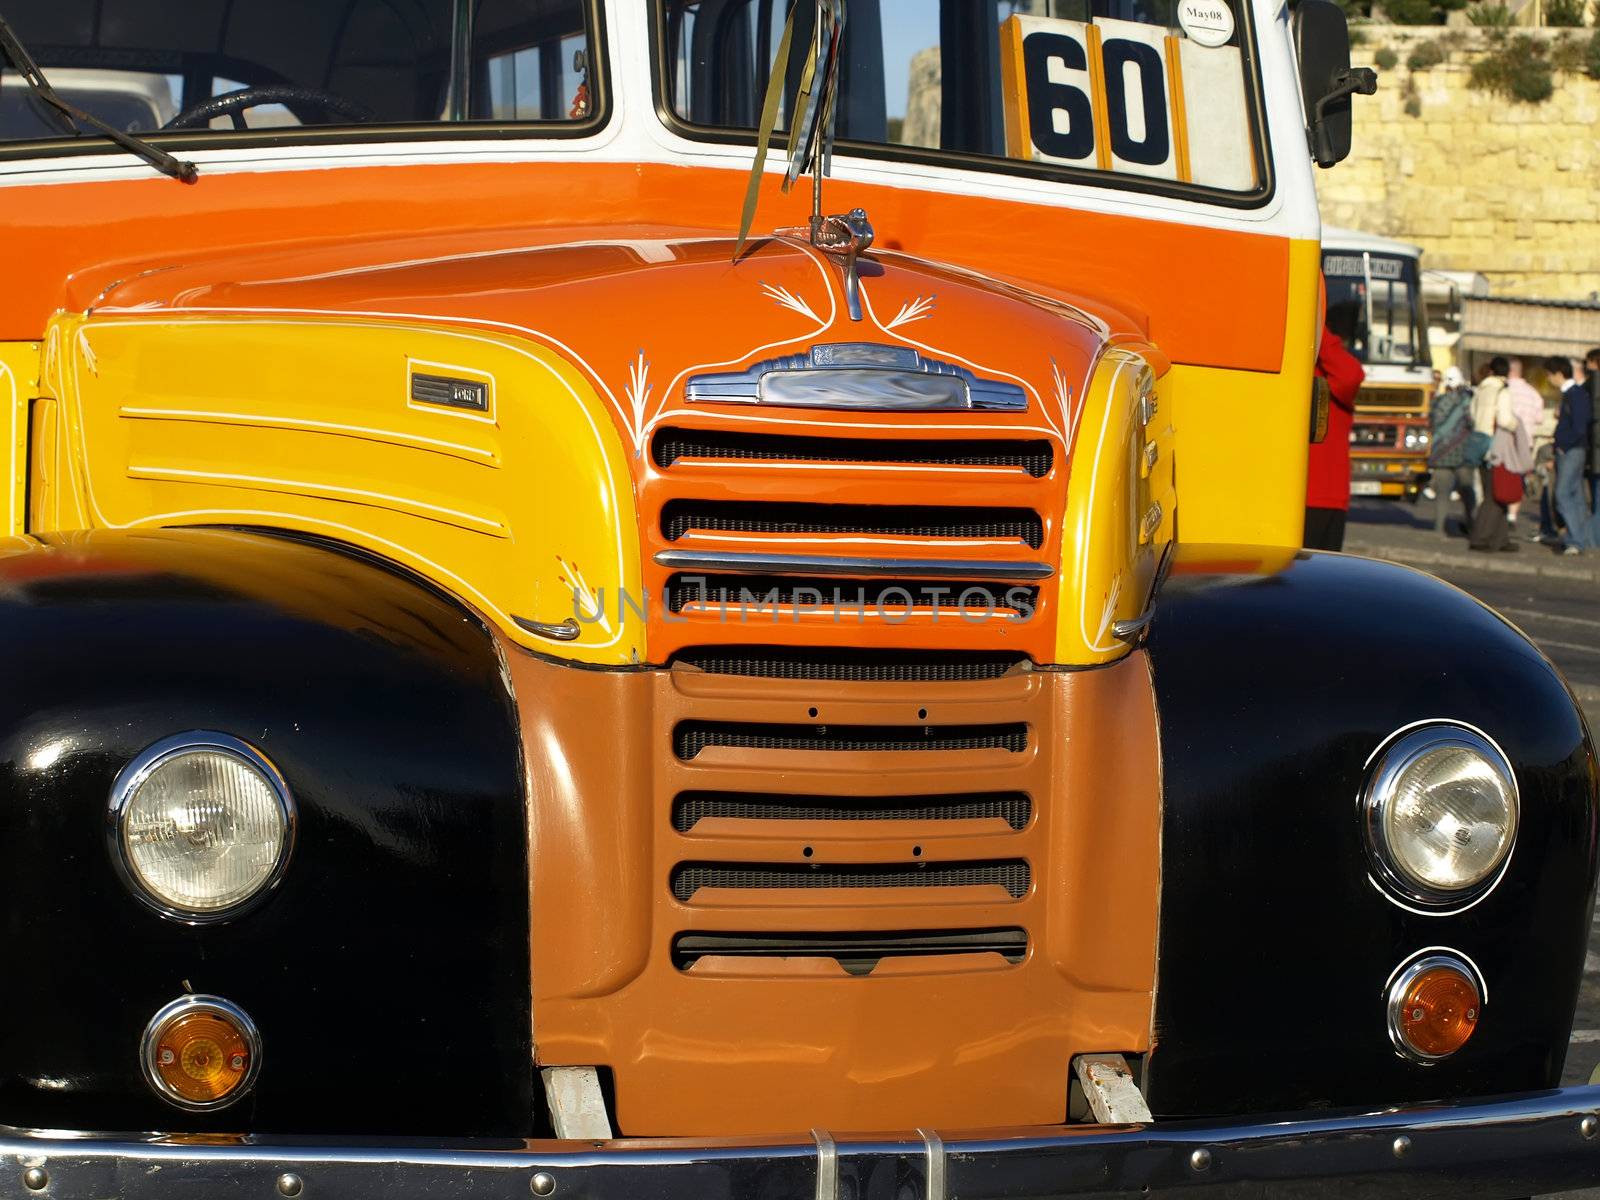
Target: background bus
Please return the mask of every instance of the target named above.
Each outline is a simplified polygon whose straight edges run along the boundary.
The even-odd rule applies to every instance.
[[[1323,235],[1323,270],[1327,285],[1327,322],[1364,366],[1367,378],[1359,394],[1351,434],[1352,494],[1414,497],[1426,479],[1430,436],[1428,410],[1433,390],[1433,371],[1420,280],[1420,248],[1362,232],[1325,227]]]

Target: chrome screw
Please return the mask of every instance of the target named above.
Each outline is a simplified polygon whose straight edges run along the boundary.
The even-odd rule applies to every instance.
[[[1600,1120],[1593,1115],[1587,1115],[1580,1121],[1580,1131],[1585,1140],[1593,1140],[1600,1131]]]
[[[298,1197],[303,1190],[303,1180],[298,1175],[291,1173],[284,1173],[279,1176],[276,1182],[277,1191],[284,1197]]]
[[[49,1178],[47,1171],[39,1167],[33,1167],[26,1170],[23,1175],[23,1181],[27,1189],[35,1192],[44,1190],[48,1186]]]
[[[540,1197],[549,1196],[555,1189],[556,1184],[553,1175],[542,1171],[534,1174],[530,1182],[530,1188],[533,1194]]]
[[[1188,1160],[1192,1169],[1197,1172],[1205,1172],[1212,1166],[1212,1154],[1207,1148],[1200,1148],[1193,1151]]]
[[[1412,1141],[1410,1137],[1402,1134],[1396,1137],[1392,1144],[1392,1152],[1397,1159],[1402,1159],[1410,1153],[1412,1146]]]

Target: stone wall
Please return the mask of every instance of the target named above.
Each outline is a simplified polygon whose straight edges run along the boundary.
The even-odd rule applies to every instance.
[[[1555,94],[1541,105],[1518,104],[1468,87],[1469,64],[1484,51],[1484,34],[1468,31],[1469,47],[1452,53],[1447,63],[1413,73],[1405,64],[1413,46],[1440,36],[1442,29],[1369,26],[1354,56],[1358,65],[1374,65],[1375,52],[1386,46],[1398,53],[1399,65],[1381,73],[1378,95],[1356,98],[1354,150],[1348,161],[1318,175],[1322,212],[1327,222],[1406,240],[1425,249],[1425,267],[1482,272],[1496,295],[1581,300],[1600,290],[1600,82],[1578,74],[1557,73]],[[1573,34],[1586,40],[1591,30],[1575,30]],[[1556,31],[1539,31],[1538,37],[1560,36]]]

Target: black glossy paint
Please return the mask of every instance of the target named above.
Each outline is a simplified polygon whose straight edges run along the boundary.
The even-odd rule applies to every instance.
[[[1155,1045],[1148,1062],[1148,1097],[1157,1116],[1241,1113],[1497,1094],[1557,1084],[1585,957],[1596,872],[1596,768],[1582,717],[1555,668],[1507,622],[1453,587],[1408,568],[1343,556],[1304,554],[1275,574],[1185,574],[1181,563],[1160,599],[1149,642],[1164,757],[1163,876]],[[1370,881],[1356,809],[1366,761],[1391,732],[1433,717],[1469,722],[1496,738],[1517,770],[1523,821],[1508,871],[1498,887],[1475,907],[1451,917],[1413,914],[1385,897]],[[1469,955],[1487,976],[1488,1000],[1475,1035],[1455,1058],[1430,1068],[1400,1060],[1387,1040],[1384,983],[1401,960],[1430,945],[1452,947]],[[1217,547],[1212,553],[1187,551],[1187,560],[1248,561],[1253,552]]]
[[[526,1135],[534,1131],[524,816],[516,720],[492,641],[475,619],[419,583],[331,550],[242,532],[189,530],[89,536],[0,559],[0,936],[0,1123],[61,1128],[217,1130],[328,1134]],[[299,805],[298,841],[282,885],[257,909],[221,925],[188,928],[135,903],[113,868],[103,830],[110,784],[122,765],[151,742],[191,728],[230,732],[262,750],[282,771]],[[263,1033],[262,1069],[254,1095],[221,1112],[190,1116],[154,1098],[140,1077],[137,1056],[141,1029],[158,1007],[189,990],[221,994],[246,1008]]]

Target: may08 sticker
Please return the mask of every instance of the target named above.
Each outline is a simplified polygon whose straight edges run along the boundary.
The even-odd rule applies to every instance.
[[[1224,0],[1180,0],[1178,7],[1178,20],[1181,27],[1190,39],[1201,46],[1212,48],[1224,46],[1231,40],[1235,27],[1234,17],[1230,5]]]

